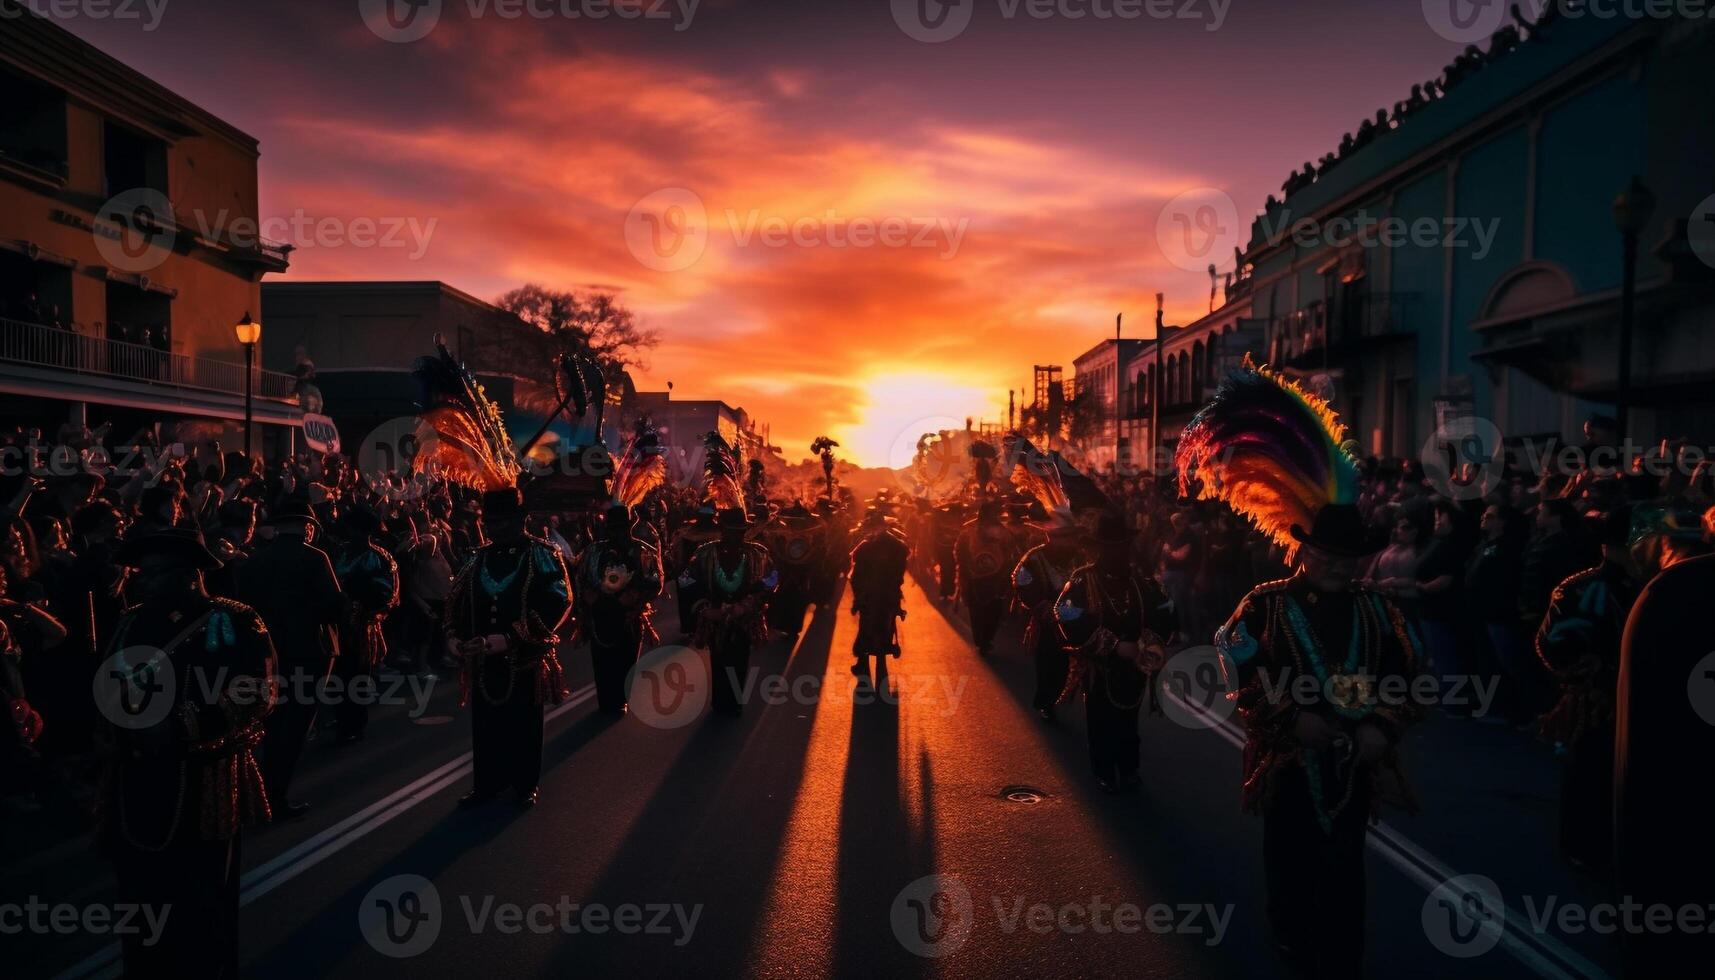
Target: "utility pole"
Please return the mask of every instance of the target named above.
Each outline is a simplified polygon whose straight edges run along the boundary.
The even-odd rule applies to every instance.
[[[1123,312],[1116,315],[1113,379],[1114,443],[1114,474],[1119,476],[1121,435],[1122,430],[1121,379],[1122,326]]]
[[[1164,293],[1159,292],[1155,295],[1157,305],[1155,323],[1155,380],[1151,393],[1151,417],[1152,469],[1155,461],[1160,458],[1164,443],[1161,434],[1161,408],[1162,393],[1165,389],[1164,360],[1163,346],[1164,342]]]

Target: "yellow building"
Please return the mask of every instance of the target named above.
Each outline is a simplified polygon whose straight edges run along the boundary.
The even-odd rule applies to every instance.
[[[245,352],[234,329],[250,312],[260,313],[259,280],[287,269],[289,248],[258,237],[257,141],[10,0],[0,0],[7,15],[0,22],[0,147],[0,422],[53,429],[64,422],[110,423],[120,443],[146,429],[164,443],[222,438],[230,448],[241,444],[246,390]],[[257,370],[251,378],[258,448],[278,453],[293,444],[302,420],[290,376]]]

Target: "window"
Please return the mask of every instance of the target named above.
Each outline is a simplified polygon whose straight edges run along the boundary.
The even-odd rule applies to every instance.
[[[109,197],[137,189],[149,189],[165,194],[167,190],[166,145],[160,141],[144,136],[108,120],[104,125],[104,176],[106,192]]]
[[[0,90],[6,93],[0,100],[0,159],[12,160],[65,177],[67,173],[66,101],[63,91],[16,74],[0,70]]]

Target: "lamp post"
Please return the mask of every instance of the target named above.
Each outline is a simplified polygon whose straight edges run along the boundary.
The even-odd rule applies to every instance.
[[[252,450],[254,369],[256,350],[261,335],[262,325],[252,319],[248,310],[234,328],[235,335],[245,351],[244,449],[246,459],[250,458]]]
[[[1619,351],[1616,386],[1616,419],[1619,439],[1623,447],[1629,438],[1632,356],[1639,237],[1652,216],[1656,202],[1655,195],[1635,176],[1613,203],[1613,218],[1623,240],[1623,278],[1620,317]]]

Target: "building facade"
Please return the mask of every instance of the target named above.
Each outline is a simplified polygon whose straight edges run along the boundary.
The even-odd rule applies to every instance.
[[[657,428],[662,442],[668,453],[673,476],[695,479],[701,476],[703,442],[708,432],[717,432],[730,445],[737,447],[746,461],[760,459],[769,464],[779,462],[779,450],[770,445],[767,428],[755,422],[743,408],[730,406],[723,401],[673,399],[671,392],[639,391],[627,414],[627,419],[648,415]]]
[[[415,414],[419,388],[409,374],[416,358],[433,354],[438,335],[453,356],[468,365],[500,407],[515,440],[527,439],[539,429],[558,401],[551,380],[556,346],[543,332],[500,308],[440,281],[270,281],[262,286],[262,309],[267,326],[263,342],[263,363],[279,370],[302,370],[301,364],[313,365],[315,385],[349,446],[360,446],[369,433]],[[561,418],[544,437],[550,445],[587,446],[593,443],[593,416],[587,426],[575,427]],[[610,443],[620,430],[617,411],[604,419]]]
[[[1715,117],[1706,110],[1714,89],[1715,23],[1708,19],[1566,17],[1551,3],[1542,21],[1498,32],[1486,50],[1470,49],[1442,75],[1346,139],[1339,152],[1289,179],[1284,200],[1268,199],[1242,258],[1250,274],[1251,316],[1265,324],[1265,358],[1329,394],[1364,452],[1414,457],[1448,420],[1469,416],[1487,419],[1509,437],[1574,437],[1585,415],[1613,412],[1618,390],[1625,255],[1615,201],[1637,177],[1656,200],[1640,228],[1631,394],[1633,439],[1669,436],[1715,439],[1715,270],[1694,256],[1688,222],[1715,189]]]
[[[286,271],[290,249],[258,238],[257,141],[10,0],[0,0],[6,15],[0,35],[0,290],[0,418],[52,430],[62,423],[111,424],[117,440],[146,429],[163,442],[225,438],[236,446],[244,414],[245,352],[234,331],[239,322],[260,312],[259,282],[264,274]],[[256,369],[250,378],[260,448],[279,451],[293,445],[303,420],[289,376]]]
[[[1085,466],[1094,471],[1112,470],[1117,460],[1125,459],[1131,445],[1132,429],[1128,427],[1123,399],[1128,369],[1146,343],[1142,340],[1117,338],[1101,342],[1074,359],[1074,397],[1083,400],[1083,410],[1093,413],[1079,442]]]

